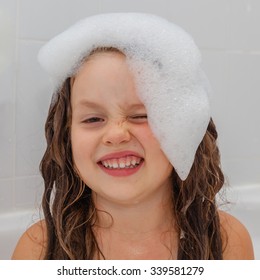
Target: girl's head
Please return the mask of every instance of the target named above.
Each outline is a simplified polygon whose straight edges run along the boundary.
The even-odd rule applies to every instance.
[[[149,117],[149,125],[165,154],[182,180],[186,180],[193,162],[196,151],[206,131],[210,118],[207,81],[201,67],[200,53],[193,40],[188,34],[179,27],[159,17],[153,15],[129,13],[123,14],[107,14],[94,16],[81,21],[63,33],[54,38],[41,49],[38,60],[51,76],[54,82],[56,93],[54,97],[54,101],[63,83],[68,77],[74,76],[80,68],[87,57],[96,49],[103,47],[110,47],[120,50],[125,56],[126,62],[133,77],[137,96],[144,105]]]
[[[92,259],[97,253],[101,255],[93,229],[95,223],[97,206],[93,193],[98,194],[100,198],[126,205],[143,202],[150,194],[164,195],[170,193],[173,207],[172,212],[176,219],[177,230],[182,238],[179,243],[178,259],[222,259],[222,249],[219,222],[216,210],[215,196],[222,186],[224,179],[220,166],[219,152],[216,144],[217,134],[213,121],[209,117],[208,99],[197,55],[197,50],[183,31],[149,16],[130,15],[111,15],[107,18],[110,29],[99,19],[91,19],[81,23],[74,29],[69,30],[68,36],[76,32],[79,44],[85,36],[91,43],[79,47],[88,51],[76,53],[77,59],[65,65],[65,70],[60,68],[63,57],[59,45],[56,49],[55,44],[65,43],[64,55],[68,55],[70,49],[74,47],[75,42],[68,39],[66,33],[45,48],[40,56],[42,61],[47,57],[45,65],[56,78],[57,89],[49,113],[46,125],[47,148],[41,164],[41,169],[45,183],[43,205],[49,236],[46,258]],[[159,43],[168,48],[158,49],[158,45],[151,36],[145,36],[152,24],[159,35],[164,34]],[[129,41],[124,35],[122,25],[126,28],[131,27],[133,42]],[[99,33],[93,43],[90,35],[95,31],[94,26]],[[158,56],[167,50],[173,57]],[[164,37],[170,33],[172,38],[168,47],[169,41]],[[120,26],[112,32],[111,27]],[[116,177],[117,185],[112,184]],[[182,47],[183,42],[190,43]],[[138,23],[141,29],[137,32]],[[105,44],[97,46],[101,41]]]

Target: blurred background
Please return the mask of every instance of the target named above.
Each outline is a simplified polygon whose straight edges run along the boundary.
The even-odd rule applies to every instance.
[[[81,18],[99,13],[114,12],[142,12],[153,13],[166,18],[181,26],[191,34],[202,52],[203,64],[213,89],[212,104],[212,114],[219,132],[219,144],[222,156],[223,169],[232,188],[249,188],[256,185],[260,190],[260,27],[260,0],[254,0],[130,0],[54,0],[0,0],[0,187],[0,214],[38,207],[43,188],[42,180],[39,174],[39,164],[45,148],[44,125],[51,97],[49,78],[40,67],[36,57],[39,49],[45,42],[71,25]]]

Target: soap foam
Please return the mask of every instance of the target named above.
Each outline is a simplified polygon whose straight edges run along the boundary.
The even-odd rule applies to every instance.
[[[201,68],[201,55],[192,38],[182,29],[174,24],[154,15],[134,13],[118,13],[114,14],[103,14],[90,17],[79,22],[47,43],[40,51],[38,57],[40,64],[50,75],[54,83],[56,93],[67,77],[73,76],[93,49],[103,46],[117,48],[126,55],[127,62],[135,78],[137,93],[147,109],[149,124],[162,149],[174,167],[177,173],[182,180],[186,179],[193,163],[196,151],[206,131],[210,118],[210,112],[208,96],[208,82]]]

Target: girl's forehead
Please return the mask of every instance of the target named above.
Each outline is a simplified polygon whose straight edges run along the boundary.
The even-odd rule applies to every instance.
[[[73,77],[75,79],[80,76],[86,74],[87,72],[89,73],[100,74],[105,73],[108,78],[108,74],[112,74],[117,71],[119,72],[116,74],[126,74],[131,75],[131,73],[128,66],[126,62],[126,57],[120,52],[103,51],[101,52],[97,52],[87,57]],[[124,70],[124,72],[121,71]]]
[[[105,52],[107,53],[98,53],[87,59],[78,72],[71,80],[72,98],[79,102],[83,102],[90,101],[88,102],[109,103],[113,102],[116,103],[122,103],[127,105],[138,104],[144,106],[139,97],[136,90],[135,80],[129,68],[124,55],[117,53]]]

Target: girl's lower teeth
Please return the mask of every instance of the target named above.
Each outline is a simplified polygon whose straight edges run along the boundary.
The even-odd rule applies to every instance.
[[[127,169],[131,168],[129,169],[137,167],[139,164],[135,164],[137,165],[133,165],[122,167],[113,168],[115,167],[109,167],[109,166],[105,168],[112,169]]]

